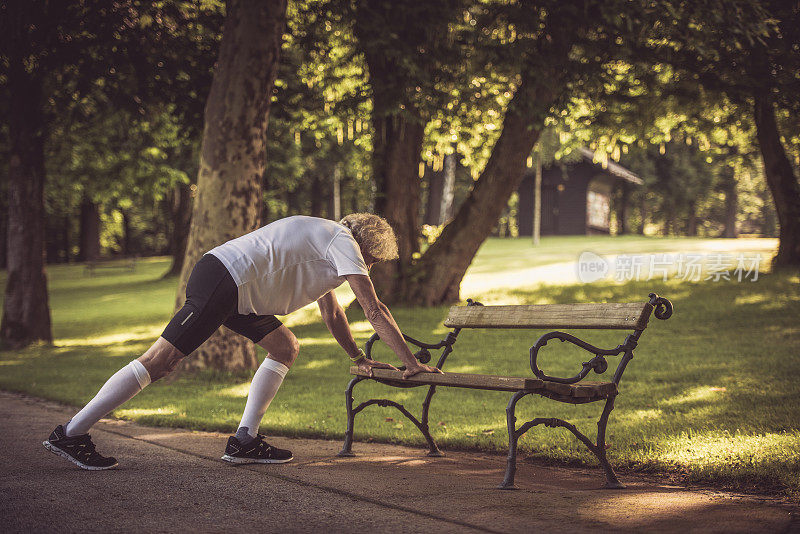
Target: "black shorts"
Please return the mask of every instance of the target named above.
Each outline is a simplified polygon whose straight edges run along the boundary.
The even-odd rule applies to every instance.
[[[198,262],[193,269],[186,286],[186,300],[182,308],[176,313],[161,335],[185,355],[192,353],[222,325],[248,338],[256,343],[283,324],[273,315],[241,314],[237,313],[238,305],[238,290],[234,280],[222,262],[212,254],[206,254]]]

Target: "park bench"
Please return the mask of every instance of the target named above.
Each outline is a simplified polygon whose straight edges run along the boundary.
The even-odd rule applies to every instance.
[[[355,415],[370,405],[396,408],[418,428],[428,443],[429,457],[442,455],[431,435],[428,424],[431,401],[437,387],[450,387],[509,392],[513,394],[506,408],[509,447],[505,477],[499,488],[514,489],[518,439],[533,426],[561,427],[570,431],[596,456],[606,475],[606,488],[623,488],[606,456],[606,427],[617,396],[619,383],[652,313],[659,319],[666,320],[672,315],[672,304],[667,299],[651,293],[646,303],[612,303],[557,305],[488,306],[468,299],[468,306],[453,306],[443,324],[452,329],[443,340],[435,344],[425,343],[403,334],[407,342],[420,348],[414,355],[422,364],[431,361],[431,351],[442,350],[436,366],[441,369],[451,351],[462,328],[504,329],[605,329],[632,330],[621,345],[610,349],[596,347],[568,333],[554,330],[541,336],[529,350],[530,366],[534,377],[499,376],[463,373],[419,374],[404,380],[401,371],[386,369],[372,369],[372,376],[355,366],[349,368],[353,377],[346,390],[347,429],[340,456],[353,456],[352,446]],[[516,427],[515,408],[520,399],[532,394],[565,403],[582,404],[605,401],[605,405],[597,425],[597,438],[594,442],[569,422],[556,418],[536,418]],[[593,355],[575,376],[567,378],[548,376],[536,365],[540,349],[553,339],[574,344]],[[399,403],[388,399],[370,399],[354,407],[353,388],[363,380],[371,380],[396,388],[428,387],[420,420]],[[611,381],[582,381],[592,371],[600,375],[608,369],[606,357],[622,355]],[[379,338],[375,333],[365,344],[366,357],[371,357],[373,345]]]
[[[98,269],[119,269],[126,270],[131,273],[135,271],[137,257],[132,256],[131,257],[90,260],[85,263],[85,274],[93,277]]]

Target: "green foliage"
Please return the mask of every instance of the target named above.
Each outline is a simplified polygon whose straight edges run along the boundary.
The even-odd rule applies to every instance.
[[[633,150],[621,160],[645,179],[645,191],[637,191],[636,198],[644,194],[653,194],[654,199],[647,203],[651,222],[662,221],[665,225],[665,233],[685,234],[688,229],[682,226],[699,213],[702,219],[707,222],[707,203],[716,182],[717,170],[706,161],[704,154],[691,145],[687,145],[685,140],[674,139],[663,146],[663,151],[651,145],[644,149]],[[700,232],[705,235],[717,235],[721,221],[709,232]]]
[[[327,204],[332,193],[332,181],[335,169],[339,169],[347,196],[345,204],[355,208],[366,209],[369,203],[370,183],[368,154],[371,150],[371,137],[369,119],[371,104],[364,91],[366,76],[362,59],[355,51],[352,32],[342,13],[316,2],[295,2],[290,4],[287,14],[287,27],[275,90],[275,100],[280,104],[273,106],[268,129],[267,168],[265,175],[265,191],[269,220],[300,212],[309,214],[313,203]]]
[[[547,119],[552,139],[544,139],[546,160],[569,158],[578,147],[590,146],[598,161],[619,160],[639,173],[646,182],[645,188],[634,190],[632,204],[649,206],[646,216],[669,232],[686,232],[690,226],[691,212],[699,216],[701,234],[717,235],[722,227],[724,198],[720,192],[718,177],[726,167],[733,167],[736,180],[749,179],[739,204],[740,217],[749,230],[774,235],[774,213],[769,206],[760,217],[746,206],[748,200],[763,206],[757,191],[766,191],[750,108],[741,94],[750,90],[746,85],[729,79],[738,93],[722,90],[720,85],[709,83],[699,72],[671,59],[712,53],[714,40],[719,39],[716,48],[740,50],[759,42],[776,30],[775,20],[759,5],[733,0],[724,9],[703,4],[677,6],[669,1],[648,4],[610,16],[607,28],[615,46],[600,38],[600,48],[576,45],[578,63],[593,67],[593,72],[576,66],[568,103]],[[704,69],[712,72],[716,67],[709,55]],[[559,135],[553,150],[552,134]]]
[[[222,3],[218,1],[189,2],[175,1],[153,3],[130,0],[111,4],[97,1],[35,3],[26,13],[31,22],[25,37],[29,58],[26,66],[32,76],[41,78],[44,92],[41,104],[46,116],[45,140],[46,206],[49,227],[77,226],[77,208],[82,199],[100,204],[103,212],[103,240],[108,250],[118,249],[117,238],[121,233],[121,210],[136,228],[146,251],[164,251],[166,225],[160,203],[175,185],[193,178],[196,173],[196,151],[203,124],[203,107],[210,82],[222,20]],[[58,245],[71,250],[69,231]],[[5,81],[5,73],[0,73],[0,81]]]
[[[422,159],[429,169],[441,170],[444,154],[458,153],[460,163],[456,199],[462,200],[486,162],[501,131],[510,100],[525,76],[542,87],[560,87],[555,103],[542,119],[547,128],[538,145],[544,162],[577,158],[576,148],[590,145],[599,160],[633,161],[636,151],[658,160],[663,146],[670,171],[641,167],[654,222],[660,225],[671,208],[679,219],[692,198],[700,215],[711,222],[702,231],[711,234],[719,230],[721,195],[716,186],[719,169],[731,164],[739,183],[741,223],[755,232],[773,232],[774,216],[762,175],[750,110],[750,95],[757,90],[768,90],[778,104],[777,119],[790,160],[800,169],[800,105],[798,13],[779,1],[726,0],[721,2],[627,1],[486,0],[433,2],[357,0],[302,1],[289,3],[286,32],[270,118],[264,194],[267,221],[297,212],[327,215],[334,173],[341,176],[343,211],[372,209],[373,186],[370,161],[374,136],[372,114],[396,114],[426,123]],[[113,250],[122,234],[121,217],[125,210],[147,252],[162,251],[171,222],[164,203],[176,183],[195,179],[204,108],[226,9],[222,0],[145,2],[138,0],[109,3],[90,1],[31,4],[30,70],[42,76],[46,94],[42,104],[48,117],[47,194],[48,226],[77,226],[77,208],[84,196],[102,204],[106,241]],[[0,60],[0,95],[5,95],[6,63]],[[368,74],[369,62],[383,71],[380,81]],[[0,129],[0,151],[9,146],[5,128]],[[377,90],[387,109],[373,109]],[[539,75],[556,69],[562,81]],[[11,21],[3,19],[0,28],[4,33]]]
[[[53,122],[46,158],[47,176],[45,194],[48,217],[52,220],[68,220],[78,214],[81,202],[87,200],[99,205],[103,216],[103,248],[109,252],[119,252],[123,235],[122,221],[123,213],[129,218],[130,231],[134,233],[134,250],[167,251],[167,227],[163,222],[166,200],[178,183],[189,183],[196,171],[197,144],[182,127],[170,106],[162,111],[151,110],[150,116],[132,115],[122,110],[98,112],[82,121],[68,124],[58,121]]]

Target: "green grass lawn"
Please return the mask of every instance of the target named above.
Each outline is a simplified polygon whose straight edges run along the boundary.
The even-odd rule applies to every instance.
[[[772,251],[775,240],[722,240],[590,237],[586,238],[546,238],[538,249],[525,240],[489,240],[481,250],[464,282],[491,275],[505,282],[478,294],[462,294],[489,303],[547,303],[643,301],[652,290],[673,300],[676,314],[667,322],[652,320],[623,379],[607,437],[612,463],[622,469],[676,473],[688,480],[759,491],[800,493],[800,276],[797,272],[762,273],[756,282],[660,280],[547,285],[538,280],[520,278],[517,285],[507,280],[534,266],[573,261],[584,249],[603,254],[648,252],[745,251]],[[176,279],[160,279],[169,262],[158,258],[139,261],[135,274],[108,268],[89,278],[80,266],[55,266],[48,269],[55,345],[0,352],[0,387],[79,406],[89,400],[111,374],[144,351],[160,333],[173,307]],[[332,339],[313,308],[306,308],[285,319],[301,341],[301,354],[265,418],[261,431],[273,435],[342,438],[345,425],[344,390],[348,381],[349,360]],[[147,424],[227,431],[235,429],[244,405],[250,376],[206,372],[178,378],[171,384],[155,383],[114,415]],[[511,394],[440,388],[430,410],[434,436],[443,448],[476,448],[503,452],[507,443],[504,408]],[[530,375],[527,351],[542,331],[462,331],[445,371]],[[521,440],[522,453],[543,461],[597,464],[567,430],[536,427]],[[416,428],[396,411],[370,407],[356,419],[356,439],[423,444]],[[591,435],[602,405],[574,406],[528,397],[518,405],[519,421],[543,415],[566,418]],[[405,332],[422,340],[437,341],[447,333],[441,325],[447,308],[392,310]],[[540,364],[549,374],[573,375],[587,354],[567,344],[550,344],[543,350]],[[425,390],[391,390],[369,383],[356,387],[356,402],[374,395],[391,397],[418,411]],[[623,341],[624,332],[586,332],[577,334],[596,345],[612,347]],[[357,340],[365,341],[372,332],[360,311],[348,312]],[[339,300],[353,298],[344,287]],[[384,347],[381,358],[395,361]],[[611,357],[609,378],[618,360]],[[356,443],[356,451],[370,446]]]

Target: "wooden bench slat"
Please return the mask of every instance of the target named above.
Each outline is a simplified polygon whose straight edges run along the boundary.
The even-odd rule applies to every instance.
[[[435,385],[476,389],[514,392],[523,390],[530,391],[540,391],[545,390],[559,395],[580,398],[605,398],[616,393],[616,385],[611,382],[584,382],[572,385],[546,381],[536,378],[470,374],[466,373],[451,373],[437,374],[429,373],[419,374],[407,379],[402,379],[402,372],[389,369],[373,369],[373,378],[405,385],[411,384],[428,385]],[[352,375],[368,377],[368,373],[353,365],[349,370]]]
[[[450,328],[548,328],[609,329],[645,329],[653,307],[648,303],[586,303],[578,304],[519,305],[513,306],[451,306],[448,316],[443,325]]]
[[[436,385],[504,391],[517,391],[525,389],[532,390],[544,388],[544,382],[538,378],[512,377],[458,373],[447,373],[443,374],[433,373],[418,374],[407,379],[402,379],[402,372],[389,369],[373,369],[373,377],[385,380],[396,381],[404,384],[413,383],[428,385]],[[368,373],[353,365],[350,370],[352,375],[368,376]]]

